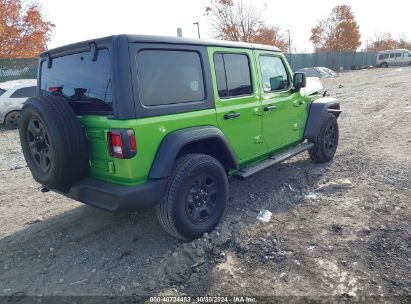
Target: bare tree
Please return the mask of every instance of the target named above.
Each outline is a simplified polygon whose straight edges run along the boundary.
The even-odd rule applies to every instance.
[[[384,32],[378,32],[380,33],[375,33],[374,37],[371,41],[369,48],[370,51],[379,51],[393,49],[397,48],[399,44],[399,42],[392,38],[391,34],[388,32],[382,33]]]
[[[401,34],[398,40],[398,47],[401,48],[411,50],[411,41],[407,39],[406,35],[403,32],[402,36]]]
[[[262,11],[258,9],[251,4],[247,4],[242,0],[210,0],[210,4],[206,8],[206,13],[211,19],[213,30],[213,36],[218,39],[233,41],[239,41],[272,45],[276,46],[283,50],[287,50],[288,46],[288,42],[281,33],[281,30],[279,26],[271,26],[264,23],[262,16]]]

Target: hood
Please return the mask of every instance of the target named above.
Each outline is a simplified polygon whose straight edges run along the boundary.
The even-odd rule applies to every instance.
[[[320,91],[324,88],[323,85],[317,77],[307,77],[306,82],[306,87],[302,88],[300,92],[302,96],[307,96],[318,93]]]

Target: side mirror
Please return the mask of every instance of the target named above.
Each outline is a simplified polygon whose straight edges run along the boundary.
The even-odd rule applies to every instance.
[[[293,82],[294,91],[298,92],[302,88],[306,87],[306,74],[303,72],[296,72],[298,73],[294,73]]]

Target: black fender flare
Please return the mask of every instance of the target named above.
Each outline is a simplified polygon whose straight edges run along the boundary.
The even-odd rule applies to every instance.
[[[311,139],[317,137],[320,131],[321,126],[323,122],[326,118],[328,113],[333,113],[337,119],[342,111],[340,109],[340,105],[338,101],[334,98],[330,97],[323,97],[325,98],[320,98],[316,100],[309,104],[308,115],[307,123],[305,127],[304,136],[305,139]]]
[[[149,179],[160,179],[169,177],[171,174],[176,160],[181,150],[186,146],[195,143],[211,141],[218,146],[219,151],[223,154],[226,160],[227,169],[238,169],[238,160],[233,150],[221,130],[212,126],[202,126],[200,127],[193,127],[175,131],[165,136],[158,149],[149,174]]]

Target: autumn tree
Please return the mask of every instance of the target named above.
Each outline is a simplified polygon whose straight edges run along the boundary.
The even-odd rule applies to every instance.
[[[258,9],[251,4],[247,4],[242,0],[210,0],[210,4],[206,8],[206,14],[210,17],[213,29],[213,34],[216,39],[220,39],[232,41],[239,41],[253,43],[258,43],[276,46],[286,52],[288,48],[288,42],[281,33],[280,27],[266,24],[263,20],[262,15],[262,11]]]
[[[45,21],[42,15],[41,8],[38,3],[34,2],[27,5],[23,5],[21,0],[0,0],[0,58],[30,58],[37,57],[40,53],[46,49],[46,44],[50,37],[55,26],[50,21]]]
[[[311,29],[311,35],[310,40],[314,45],[316,52],[339,51],[348,51],[355,52],[361,44],[360,40],[361,36],[359,30],[359,26],[355,20],[354,15],[351,10],[351,7],[347,5],[340,5],[333,8],[330,16],[324,19],[318,21],[317,25]]]
[[[368,47],[369,52],[370,51],[380,51],[394,49],[398,46],[399,42],[392,38],[391,34],[388,32],[385,33],[376,33],[371,41],[371,42]]]

